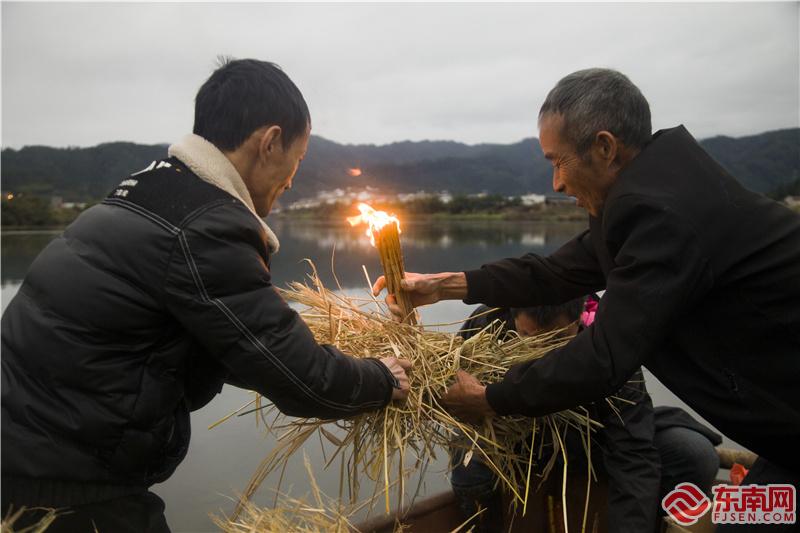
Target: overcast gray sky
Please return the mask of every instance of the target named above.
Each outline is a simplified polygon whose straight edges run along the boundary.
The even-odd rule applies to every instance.
[[[270,60],[279,63],[302,90],[310,106],[315,133],[339,142],[380,144],[400,140],[449,139],[470,143],[515,141],[538,134],[535,117],[547,92],[561,77],[577,69],[595,66],[615,67],[628,75],[642,90],[652,106],[654,130],[683,123],[699,138],[720,134],[738,136],[800,125],[800,3],[546,4],[326,4],[2,3],[2,145],[16,148],[32,144],[86,146],[117,140],[145,143],[172,142],[192,129],[194,93],[211,72],[219,54]]]

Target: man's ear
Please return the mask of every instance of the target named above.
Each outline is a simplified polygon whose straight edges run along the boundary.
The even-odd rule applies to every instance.
[[[610,165],[617,157],[619,150],[619,145],[615,136],[607,131],[603,130],[598,132],[595,137],[594,146],[596,153],[600,159],[606,162]]]
[[[274,125],[261,129],[258,139],[258,152],[260,160],[265,161],[271,158],[278,150],[282,149],[282,131],[280,127],[281,126]]]

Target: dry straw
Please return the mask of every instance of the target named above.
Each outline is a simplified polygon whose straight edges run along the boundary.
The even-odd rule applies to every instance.
[[[304,461],[311,488],[311,496],[299,499],[285,495],[277,494],[278,498],[275,507],[259,507],[251,502],[245,503],[239,516],[234,518],[212,515],[211,518],[223,533],[284,533],[288,532],[307,533],[360,533],[358,527],[354,525],[354,517],[376,497],[369,499],[357,505],[343,506],[341,499],[332,498],[322,492],[319,487],[307,456],[304,453]],[[402,533],[407,528],[397,519],[393,528],[394,533]],[[470,521],[468,520],[449,532],[456,533],[464,530]],[[479,510],[471,519],[483,512]]]
[[[410,392],[406,401],[393,401],[385,408],[336,422],[314,419],[285,419],[280,416],[270,426],[277,436],[277,445],[258,467],[233,514],[234,519],[248,508],[248,501],[269,473],[284,469],[289,458],[312,437],[323,438],[333,446],[333,453],[327,456],[327,467],[338,457],[342,462],[342,489],[346,484],[352,503],[356,502],[363,473],[376,482],[375,494],[385,494],[385,510],[390,511],[390,486],[397,484],[397,506],[401,509],[405,492],[405,480],[412,471],[423,469],[444,449],[455,446],[465,449],[465,461],[481,460],[496,473],[503,488],[512,494],[514,503],[526,506],[531,486],[548,474],[557,458],[562,437],[567,430],[579,432],[588,448],[589,434],[600,424],[588,418],[585,411],[568,410],[535,419],[524,417],[499,417],[479,425],[466,424],[452,417],[440,403],[441,397],[459,369],[463,369],[485,383],[498,381],[512,365],[539,358],[568,341],[557,331],[534,337],[522,338],[514,334],[504,334],[497,323],[477,332],[466,342],[456,335],[391,320],[377,300],[352,298],[324,288],[313,265],[308,284],[294,283],[280,293],[287,299],[303,306],[301,314],[319,342],[335,345],[344,352],[359,357],[401,357],[411,361]],[[532,475],[530,464],[541,456],[544,442],[552,443],[556,453]],[[263,409],[257,409],[259,417],[266,422]]]
[[[388,293],[395,295],[398,305],[403,313],[403,321],[413,325],[417,323],[415,312],[410,298],[399,284],[404,277],[404,264],[399,235],[399,229],[396,223],[389,223],[374,233],[375,237],[375,245],[379,252],[380,259],[386,280]]]
[[[0,525],[0,533],[41,533],[47,530],[54,521],[58,518],[59,514],[56,509],[29,508],[21,507],[16,510],[9,508]],[[24,515],[36,512],[43,513],[36,523],[25,526],[18,526],[17,523]]]
[[[312,502],[307,498],[299,499],[277,493],[279,503],[273,507],[259,507],[251,502],[245,502],[238,515],[231,518],[226,517],[212,516],[212,520],[225,533],[285,533],[290,531],[301,533],[347,533],[356,529],[349,518],[359,511],[360,507],[352,507],[347,510],[343,509],[340,503],[322,493],[316,481],[308,457],[303,457],[311,486]]]

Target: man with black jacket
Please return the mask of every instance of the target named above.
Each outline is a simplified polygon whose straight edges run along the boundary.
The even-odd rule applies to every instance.
[[[2,318],[2,513],[12,506],[67,508],[71,512],[56,519],[50,531],[168,531],[161,500],[147,488],[169,477],[184,457],[189,443],[189,412],[206,404],[227,382],[259,392],[289,415],[336,419],[379,408],[408,394],[407,361],[350,358],[333,347],[319,345],[301,318],[284,302],[271,283],[269,260],[280,244],[262,218],[291,182],[308,144],[310,125],[309,111],[300,91],[275,64],[254,60],[227,61],[201,86],[196,99],[194,133],[169,148],[169,156],[123,179],[102,203],[86,211],[39,254]]]
[[[595,322],[565,346],[540,359],[511,368],[501,382],[484,385],[463,372],[444,400],[455,413],[467,418],[509,414],[542,415],[603,398],[619,388],[642,364],[686,403],[725,434],[761,456],[744,483],[795,482],[800,471],[800,396],[797,391],[800,375],[800,217],[785,206],[746,190],[706,153],[683,126],[651,133],[649,104],[626,76],[609,69],[590,69],[569,74],[552,89],[539,113],[540,141],[545,157],[553,164],[553,189],[571,195],[590,214],[589,227],[547,258],[533,254],[494,262],[472,271],[422,275],[409,273],[403,284],[416,306],[454,298],[497,307],[518,307],[561,302],[605,288]],[[380,278],[373,289],[377,293],[386,283]]]

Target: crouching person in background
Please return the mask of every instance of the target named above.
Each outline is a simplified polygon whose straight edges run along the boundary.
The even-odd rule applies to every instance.
[[[40,253],[2,318],[2,513],[25,506],[59,508],[69,512],[57,518],[48,531],[168,532],[163,501],[148,488],[168,478],[185,456],[190,440],[189,412],[207,404],[226,382],[261,393],[288,415],[336,419],[378,409],[408,394],[408,361],[349,357],[331,346],[319,345],[302,319],[285,303],[272,284],[269,264],[280,244],[263,219],[284,190],[290,187],[310,136],[310,116],[303,96],[287,75],[274,64],[253,60],[226,61],[204,84],[196,96],[194,133],[169,148],[168,156],[123,179],[103,202],[87,210]]]
[[[719,460],[714,447],[721,443],[721,437],[692,418],[688,413],[677,407],[653,407],[640,368],[615,396],[623,400],[614,402],[617,413],[605,401],[586,406],[591,417],[604,425],[592,439],[592,460],[595,468],[608,482],[608,530],[616,532],[653,532],[658,530],[661,498],[680,482],[692,482],[708,494],[719,468]],[[485,305],[479,306],[461,328],[460,334],[465,340],[495,321],[506,331],[514,331],[521,336],[534,336],[554,330],[562,330],[562,335],[573,336],[592,322],[597,305],[597,297],[589,296],[558,305],[493,310]],[[483,508],[485,510],[472,521],[476,532],[498,531],[504,520],[501,489],[495,474],[476,456],[464,465],[464,449],[453,448],[451,456],[451,484],[465,521]],[[586,454],[583,441],[575,431],[566,435],[565,447],[572,467],[584,472]],[[545,442],[542,455],[535,456],[534,471],[540,470],[549,462],[554,451],[554,442]]]

